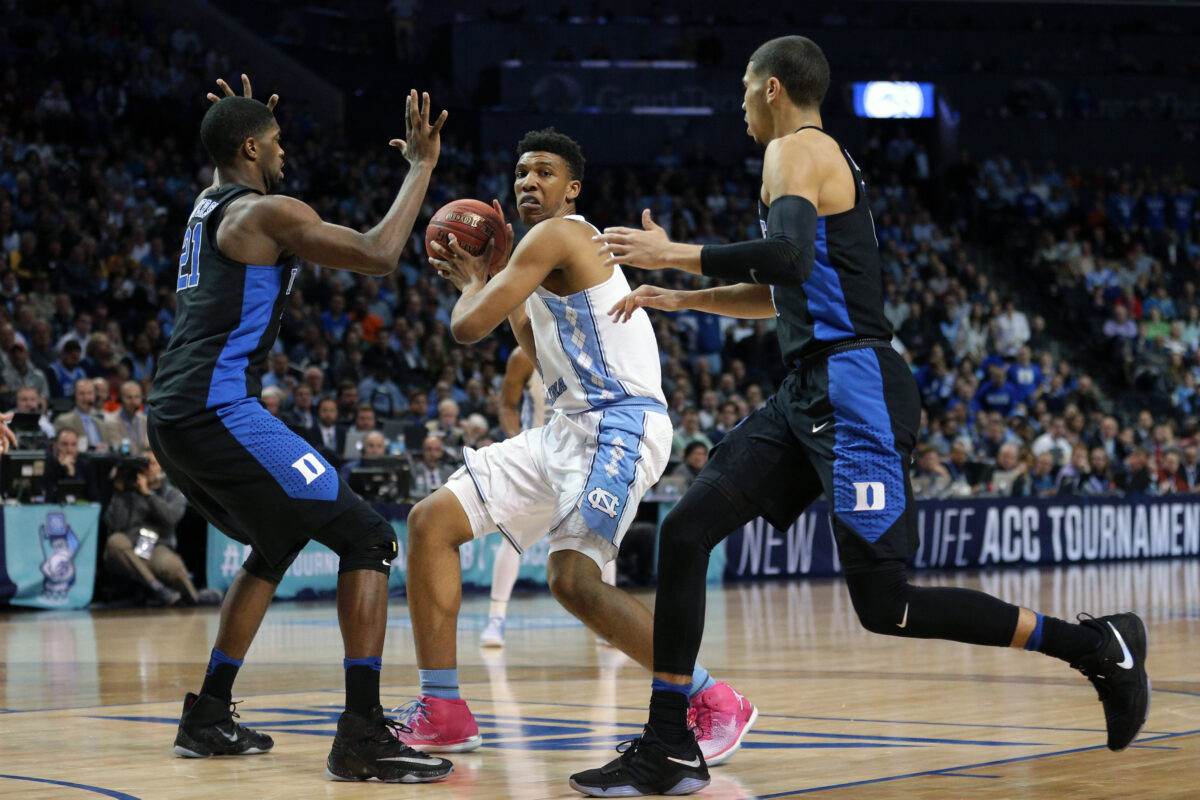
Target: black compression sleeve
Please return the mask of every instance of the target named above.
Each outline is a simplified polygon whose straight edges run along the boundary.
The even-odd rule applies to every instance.
[[[734,282],[745,282],[783,286],[797,286],[807,280],[813,268],[817,219],[817,210],[809,200],[794,194],[775,198],[770,207],[767,222],[767,236],[763,239],[720,245],[705,245],[701,251],[701,271],[704,275]]]

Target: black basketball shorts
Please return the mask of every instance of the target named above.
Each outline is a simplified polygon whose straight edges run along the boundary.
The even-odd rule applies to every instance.
[[[746,516],[762,515],[778,529],[785,529],[822,493],[830,502],[830,517],[844,570],[848,573],[865,570],[883,559],[906,558],[919,543],[909,475],[910,458],[916,443],[921,411],[919,391],[906,362],[889,346],[868,346],[839,352],[801,364],[787,376],[777,393],[721,440],[697,480],[725,493]]]

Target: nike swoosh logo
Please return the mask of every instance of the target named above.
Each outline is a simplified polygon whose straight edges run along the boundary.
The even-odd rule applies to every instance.
[[[812,433],[818,433],[831,423],[828,421],[820,425],[814,425],[812,429]]]
[[[761,282],[758,279],[757,274],[754,268],[749,269],[749,274],[752,281],[757,284]]]
[[[386,560],[382,560],[382,564],[390,569],[391,566],[390,562]]]
[[[427,766],[434,766],[439,763],[439,759],[427,758],[399,757],[386,757],[377,759],[380,761],[405,762]]]
[[[905,628],[907,623],[907,617],[909,608],[909,604],[907,602],[901,622],[897,624],[897,628]]]
[[[699,768],[701,764],[701,758],[697,757],[690,761],[668,756],[668,760],[682,765],[688,767],[695,768]]]
[[[1122,661],[1117,663],[1118,667],[1126,670],[1131,669],[1135,665],[1130,651],[1120,634],[1112,623],[1108,621],[1109,626],[1121,647],[1124,657]]]
[[[230,742],[238,742],[238,737],[236,731],[231,733],[227,733],[218,729],[218,732]]]

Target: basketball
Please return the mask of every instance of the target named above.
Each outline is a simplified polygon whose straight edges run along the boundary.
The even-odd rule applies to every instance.
[[[440,208],[432,217],[425,233],[426,253],[431,255],[430,243],[434,241],[447,245],[449,233],[453,233],[462,247],[473,255],[480,255],[486,250],[489,240],[495,238],[495,250],[489,266],[492,270],[500,265],[507,251],[508,243],[508,234],[502,219],[491,205],[475,200],[455,200]]]

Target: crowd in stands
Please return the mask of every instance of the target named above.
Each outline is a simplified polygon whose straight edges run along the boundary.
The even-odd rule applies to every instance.
[[[886,313],[896,328],[895,346],[911,361],[926,411],[912,473],[917,497],[1161,494],[1195,490],[1198,477],[1200,340],[1195,192],[1185,174],[1143,175],[1127,167],[1094,172],[1031,166],[999,156],[955,163],[937,188],[926,146],[902,132],[873,136],[859,154],[885,265]],[[157,361],[173,330],[178,247],[194,198],[212,179],[193,134],[205,104],[194,76],[228,74],[228,61],[187,29],[171,30],[125,13],[124,24],[99,25],[91,3],[75,3],[75,13],[38,17],[14,8],[0,100],[0,369],[4,407],[38,413],[57,468],[73,475],[95,452],[142,454],[147,449],[144,406]],[[463,197],[499,198],[521,234],[512,199],[509,151],[480,151],[449,133],[417,227],[396,273],[378,279],[302,264],[284,310],[280,334],[264,376],[262,402],[348,474],[365,459],[401,455],[411,463],[413,499],[433,490],[447,478],[463,449],[499,440],[499,390],[512,338],[505,330],[469,348],[449,336],[449,314],[458,293],[424,264],[423,223],[445,202]],[[686,482],[702,467],[708,449],[769,396],[785,374],[771,320],[741,321],[685,312],[653,315],[675,434],[675,472]],[[630,223],[647,207],[675,239],[707,244],[759,236],[756,202],[759,164],[722,168],[696,147],[683,157],[666,147],[651,168],[589,168],[579,208],[597,226]],[[361,229],[382,217],[403,177],[403,161],[393,153],[356,151],[288,106],[286,97],[277,110],[289,145],[287,191],[306,200],[327,220]],[[984,234],[1015,221],[1030,245],[1026,258],[1038,282],[994,281]],[[1166,406],[1122,409],[1101,387],[1137,387],[1170,400]],[[681,289],[702,286],[699,276],[628,273]],[[1063,316],[1051,320],[1029,309],[1050,286]],[[154,134],[165,108],[197,123]],[[43,70],[13,62],[13,47],[37,50]]]

